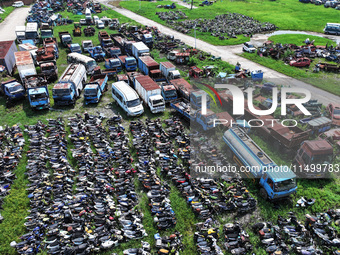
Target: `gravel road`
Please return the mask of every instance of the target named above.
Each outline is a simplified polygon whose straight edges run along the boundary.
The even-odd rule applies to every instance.
[[[8,16],[6,18],[1,24],[0,22],[0,41],[13,40],[17,39],[16,38],[15,31],[16,26],[23,25],[25,25],[26,18],[28,15],[29,8],[22,7],[16,9]]]

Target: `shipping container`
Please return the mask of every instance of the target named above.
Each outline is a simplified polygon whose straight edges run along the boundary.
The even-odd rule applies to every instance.
[[[9,74],[12,74],[13,68],[14,67],[16,62],[14,53],[17,52],[17,47],[16,49],[15,41],[11,40],[13,41],[4,41],[0,42],[0,65],[6,66],[5,67],[6,69]]]

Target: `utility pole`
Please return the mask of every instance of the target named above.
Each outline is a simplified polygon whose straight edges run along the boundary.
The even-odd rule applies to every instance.
[[[193,0],[191,2],[191,11],[193,7]]]

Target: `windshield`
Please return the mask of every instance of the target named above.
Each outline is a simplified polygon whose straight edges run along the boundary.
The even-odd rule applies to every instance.
[[[136,65],[136,60],[128,60],[127,63],[129,65]]]
[[[332,161],[333,155],[331,154],[332,155],[327,154],[329,155],[325,154],[327,155],[317,155],[313,156],[311,160],[311,164],[320,164],[331,163]]]
[[[121,65],[119,60],[117,61],[110,61],[110,65],[113,67],[119,67]]]
[[[8,89],[10,93],[15,93],[23,91],[23,87],[20,85],[18,84],[12,87],[9,87]]]
[[[70,89],[53,89],[53,94],[59,96],[69,95],[70,93]]]
[[[153,104],[154,106],[162,104],[164,104],[164,101],[161,99],[156,99],[158,100],[153,100]]]
[[[127,106],[128,108],[132,107],[136,107],[136,106],[140,105],[140,99],[138,98],[134,100],[127,101]]]
[[[165,91],[165,96],[168,97],[175,97],[176,95],[176,91],[175,90],[171,90],[169,91]]]
[[[50,30],[46,30],[48,31],[41,31],[41,36],[47,37],[45,36],[51,37],[52,35],[52,31]]]
[[[38,36],[37,32],[26,32],[25,34],[27,39],[34,39],[38,37]]]
[[[84,43],[84,48],[88,48],[92,46],[92,43]]]
[[[72,40],[70,36],[64,36],[63,35],[62,40],[66,42],[71,42]]]
[[[95,61],[93,60],[91,61],[89,61],[87,65],[89,70],[93,70],[97,65]]]
[[[86,89],[85,91],[85,95],[88,96],[96,96],[97,94],[97,89],[92,88],[90,89]]]
[[[274,191],[277,192],[279,192],[291,189],[295,187],[296,187],[296,181],[293,177],[292,179],[290,179],[283,181],[275,183],[274,187]]]
[[[334,115],[340,115],[340,109],[335,109],[334,111]]]
[[[247,46],[250,48],[254,48],[254,46],[250,44]]]
[[[30,96],[31,100],[33,101],[37,101],[44,100],[48,98],[46,94],[47,93],[43,93],[39,94],[35,94]]]
[[[41,70],[44,71],[48,71],[52,70],[53,71],[54,70],[54,66],[44,66],[46,67],[41,67]]]
[[[212,122],[214,119],[217,119],[217,116],[214,114],[207,116],[205,118],[206,123]]]
[[[74,45],[73,50],[78,51],[82,50],[81,49],[80,46],[75,46]]]

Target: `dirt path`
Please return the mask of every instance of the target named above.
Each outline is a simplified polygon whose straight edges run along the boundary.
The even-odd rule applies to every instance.
[[[263,66],[237,55],[237,54],[242,52],[241,45],[229,46],[215,46],[203,41],[196,39],[196,47],[201,50],[208,52],[215,56],[221,56],[222,60],[226,61],[234,65],[238,62],[243,66],[251,70],[260,70],[264,71],[265,78],[271,80],[275,83],[293,87],[305,88],[311,92],[313,98],[318,100],[322,103],[326,105],[332,102],[340,102],[340,97],[315,87],[309,84],[293,78]],[[117,8],[111,5],[109,5],[107,0],[99,0],[104,4],[123,15],[132,19],[144,25],[153,26],[157,26],[162,33],[175,35],[175,38],[179,38],[188,45],[195,47],[195,38],[185,35],[151,20],[137,14],[124,8]]]
[[[13,40],[17,39],[16,38],[15,31],[16,26],[23,25],[25,25],[26,18],[28,15],[29,8],[25,8],[21,7],[16,9],[9,15],[6,18],[1,24],[0,22],[0,41]]]

